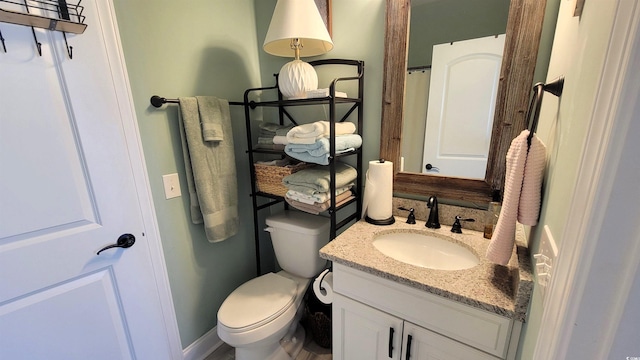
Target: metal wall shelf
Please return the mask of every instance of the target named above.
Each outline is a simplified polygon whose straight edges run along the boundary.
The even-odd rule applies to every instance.
[[[35,43],[39,54],[42,55],[41,44],[38,40],[34,28],[40,28],[52,31],[59,31],[63,33],[69,58],[72,58],[72,47],[68,45],[67,40],[66,33],[81,34],[86,30],[85,17],[83,14],[84,6],[80,6],[81,0],[67,2],[66,0],[0,0],[0,22],[31,27]],[[7,52],[5,41],[0,31],[0,39],[4,52]]]
[[[77,34],[82,34],[85,30],[87,26],[86,24],[78,23],[62,19],[55,19],[33,14],[23,13],[7,10],[0,9],[0,22],[9,23],[18,25],[31,26],[50,30],[67,32]]]

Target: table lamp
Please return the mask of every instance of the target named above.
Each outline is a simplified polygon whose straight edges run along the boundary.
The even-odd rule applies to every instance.
[[[295,98],[304,97],[307,91],[316,90],[318,85],[318,80],[314,67],[299,59],[301,57],[314,56],[323,54],[333,49],[333,43],[314,0],[278,0],[264,41],[263,48],[269,54],[285,57],[296,57],[293,61],[287,63],[280,70],[278,81],[280,92],[288,98]]]

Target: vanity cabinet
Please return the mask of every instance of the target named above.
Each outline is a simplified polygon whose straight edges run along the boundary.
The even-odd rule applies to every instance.
[[[376,359],[510,359],[515,357],[520,331],[520,323],[506,317],[457,302],[339,264],[334,263],[333,272],[334,301],[332,306],[333,360]]]
[[[399,359],[425,360],[432,359],[456,359],[493,360],[500,359],[409,322],[343,296],[336,294],[334,298],[333,309],[333,360],[344,359]]]

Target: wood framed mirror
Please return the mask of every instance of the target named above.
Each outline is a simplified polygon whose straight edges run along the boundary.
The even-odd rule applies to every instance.
[[[380,148],[380,157],[394,162],[394,193],[398,196],[419,196],[424,197],[434,195],[445,199],[478,203],[486,203],[492,200],[493,194],[502,191],[505,172],[505,157],[512,139],[527,126],[525,117],[531,93],[546,4],[546,0],[510,0],[505,43],[493,123],[493,127],[486,171],[484,180],[478,180],[405,172],[400,172],[403,114],[409,38],[410,0],[386,0],[386,23]]]

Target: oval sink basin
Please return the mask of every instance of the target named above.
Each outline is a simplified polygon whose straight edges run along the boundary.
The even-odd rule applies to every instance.
[[[377,236],[373,242],[374,247],[384,254],[394,259],[408,264],[426,268],[441,270],[458,270],[467,269],[477,265],[481,262],[476,255],[464,246],[441,238],[425,234],[409,233],[391,233]]]

